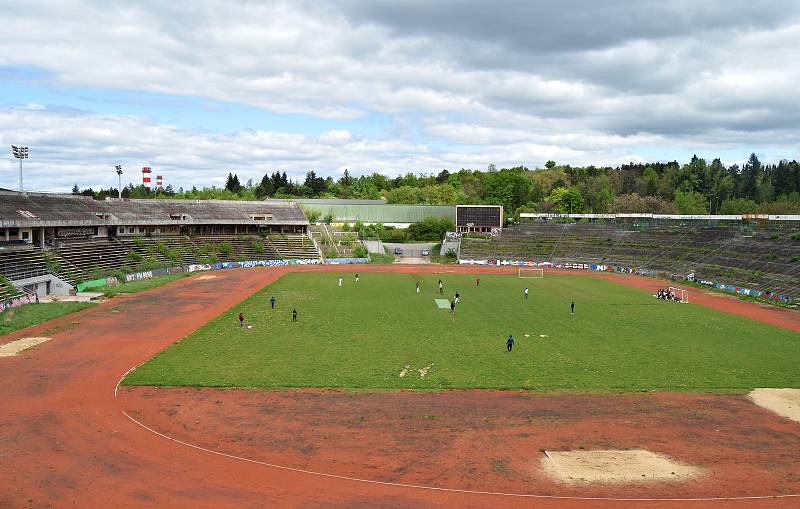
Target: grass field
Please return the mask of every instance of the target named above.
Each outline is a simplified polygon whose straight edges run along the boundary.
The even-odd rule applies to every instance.
[[[38,324],[58,317],[78,311],[94,305],[93,303],[67,302],[50,303],[28,304],[7,310],[0,313],[0,336]]]
[[[640,290],[589,277],[560,275],[531,280],[501,275],[481,276],[481,286],[476,288],[473,276],[443,274],[445,297],[451,298],[457,289],[463,297],[454,317],[435,305],[437,275],[363,274],[357,286],[348,273],[343,288],[336,287],[337,273],[290,273],[136,369],[124,382],[133,385],[200,386],[270,388],[297,387],[330,387],[364,389],[522,388],[543,391],[632,391],[657,389],[691,391],[742,391],[757,387],[800,387],[800,338],[797,333],[698,306],[660,301]],[[517,342],[512,353],[506,352],[505,341],[510,332]],[[236,317],[241,310],[252,329],[240,328]],[[299,323],[291,323],[291,307],[297,307]],[[277,297],[277,310],[269,310],[270,295]],[[575,316],[568,313],[571,299],[577,304]],[[530,287],[530,299],[523,300],[523,287]],[[417,280],[423,285],[421,295],[413,291]]]

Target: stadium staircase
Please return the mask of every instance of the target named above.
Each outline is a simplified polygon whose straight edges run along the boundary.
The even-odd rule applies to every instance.
[[[303,234],[279,234],[275,235],[269,235],[267,238],[272,247],[278,254],[281,258],[290,259],[319,259],[321,255],[317,247],[312,240]]]
[[[566,263],[594,263],[653,269],[684,276],[694,272],[696,278],[770,291],[800,298],[800,242],[791,238],[798,230],[765,230],[744,236],[737,228],[657,226],[644,229],[635,229],[621,225],[563,224],[527,224],[504,230],[500,236],[488,239],[466,237],[462,240],[461,259],[512,259]]]

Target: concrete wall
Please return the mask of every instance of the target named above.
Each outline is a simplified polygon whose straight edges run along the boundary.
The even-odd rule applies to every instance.
[[[40,298],[48,295],[67,296],[73,288],[70,284],[51,274],[50,274],[12,281],[12,283],[15,287],[35,292]]]

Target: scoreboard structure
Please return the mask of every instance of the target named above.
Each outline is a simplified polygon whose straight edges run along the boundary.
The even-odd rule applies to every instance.
[[[503,227],[503,207],[499,205],[458,205],[456,209],[456,231],[461,232],[482,232],[489,233]]]

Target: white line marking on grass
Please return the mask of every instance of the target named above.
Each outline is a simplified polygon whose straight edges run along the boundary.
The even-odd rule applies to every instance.
[[[123,379],[131,372],[141,366],[148,361],[145,361],[141,363],[128,369],[119,379],[115,386],[114,391],[114,397],[116,398],[118,393],[118,389]]]

